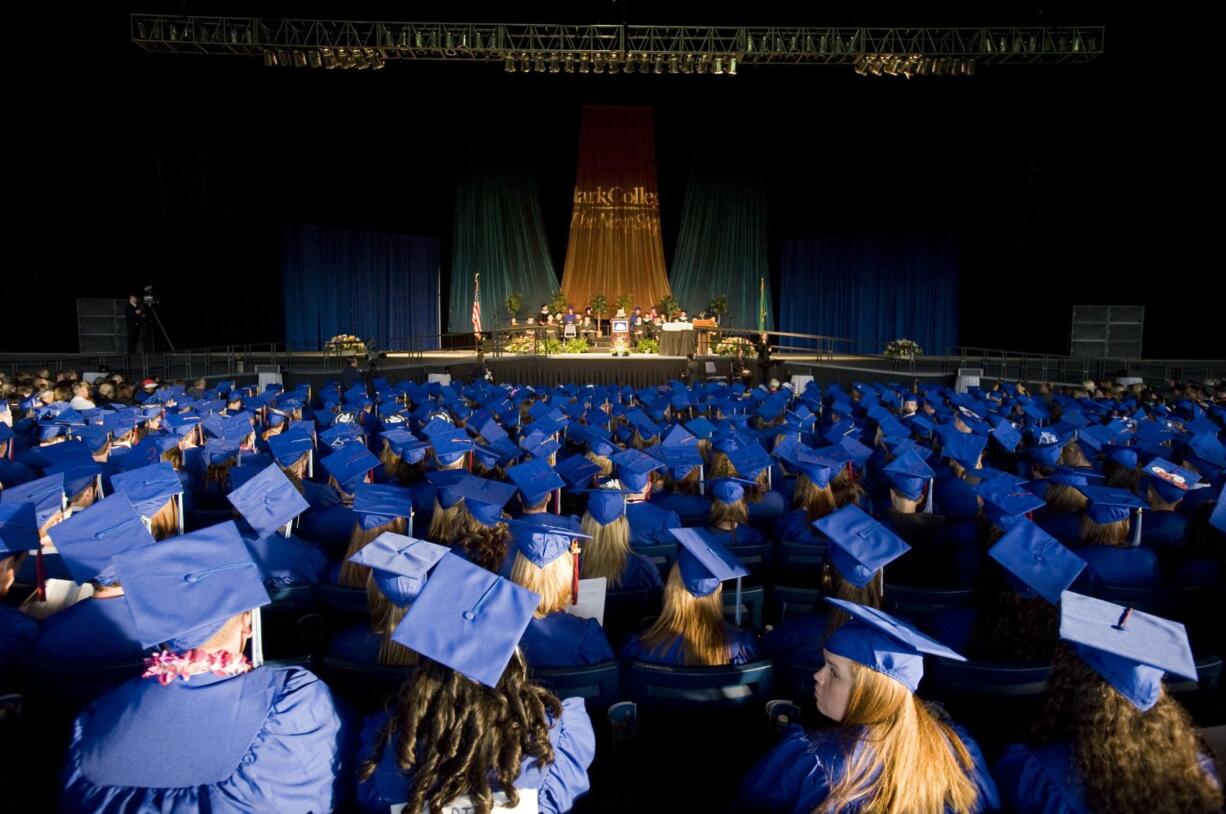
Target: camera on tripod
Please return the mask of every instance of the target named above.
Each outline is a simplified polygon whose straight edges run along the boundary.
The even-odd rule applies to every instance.
[[[152,284],[144,287],[143,291],[142,302],[148,306],[156,306],[160,305],[160,297],[155,293]]]

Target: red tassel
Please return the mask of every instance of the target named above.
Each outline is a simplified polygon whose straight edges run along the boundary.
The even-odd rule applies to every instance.
[[[44,557],[41,545],[36,553],[36,587],[37,601],[42,602],[46,602],[46,589],[45,585],[46,581],[45,570]]]
[[[572,605],[577,605],[579,594],[580,568],[580,555],[578,551],[573,551],[573,564],[572,589]]]
[[[555,497],[555,513],[560,515],[561,511],[561,489],[557,489],[554,493]]]

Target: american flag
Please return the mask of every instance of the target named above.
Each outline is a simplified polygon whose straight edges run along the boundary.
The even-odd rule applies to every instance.
[[[471,317],[474,332],[477,338],[481,339],[482,328],[480,298],[479,279],[479,272],[474,277],[474,294]]]

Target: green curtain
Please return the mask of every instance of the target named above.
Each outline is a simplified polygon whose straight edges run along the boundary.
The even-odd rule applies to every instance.
[[[774,328],[768,260],[767,211],[764,184],[748,158],[748,151],[741,139],[725,139],[702,149],[693,156],[679,233],[669,279],[674,295],[690,315],[706,310],[712,299],[721,294],[727,297],[729,310],[722,323],[729,327],[752,329],[758,328],[760,281],[765,280],[766,298],[766,328]]]
[[[524,158],[529,152],[520,145],[507,143],[505,132],[493,130],[471,141],[466,158],[461,161],[457,179],[455,225],[448,322],[449,332],[471,332],[474,276],[480,272],[480,292],[483,329],[487,331],[510,324],[504,301],[513,291],[523,295],[520,317],[534,315],[559,285],[549,252],[540,206],[540,194],[534,166]]]

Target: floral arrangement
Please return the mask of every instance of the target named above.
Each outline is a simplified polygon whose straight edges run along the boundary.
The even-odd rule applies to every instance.
[[[526,354],[533,353],[535,349],[535,339],[531,331],[514,336],[505,346],[505,351],[509,353],[522,354]]]
[[[643,337],[638,339],[632,351],[638,354],[659,354],[659,340],[652,338]]]
[[[616,334],[611,347],[611,352],[612,356],[628,356],[630,352],[627,337],[623,334]]]
[[[342,354],[356,354],[363,355],[367,353],[366,343],[355,335],[341,335],[335,336],[326,342],[323,347],[324,352]]]
[[[741,336],[730,336],[720,340],[715,347],[715,351],[717,355],[726,356],[735,356],[742,352],[746,354],[752,354],[754,350],[752,342],[748,338]]]
[[[903,338],[893,340],[886,344],[884,355],[889,357],[910,359],[924,354],[922,348],[913,340]]]
[[[586,340],[581,338],[573,338],[575,339],[564,340],[559,352],[569,354],[585,353],[589,351],[589,346]]]

